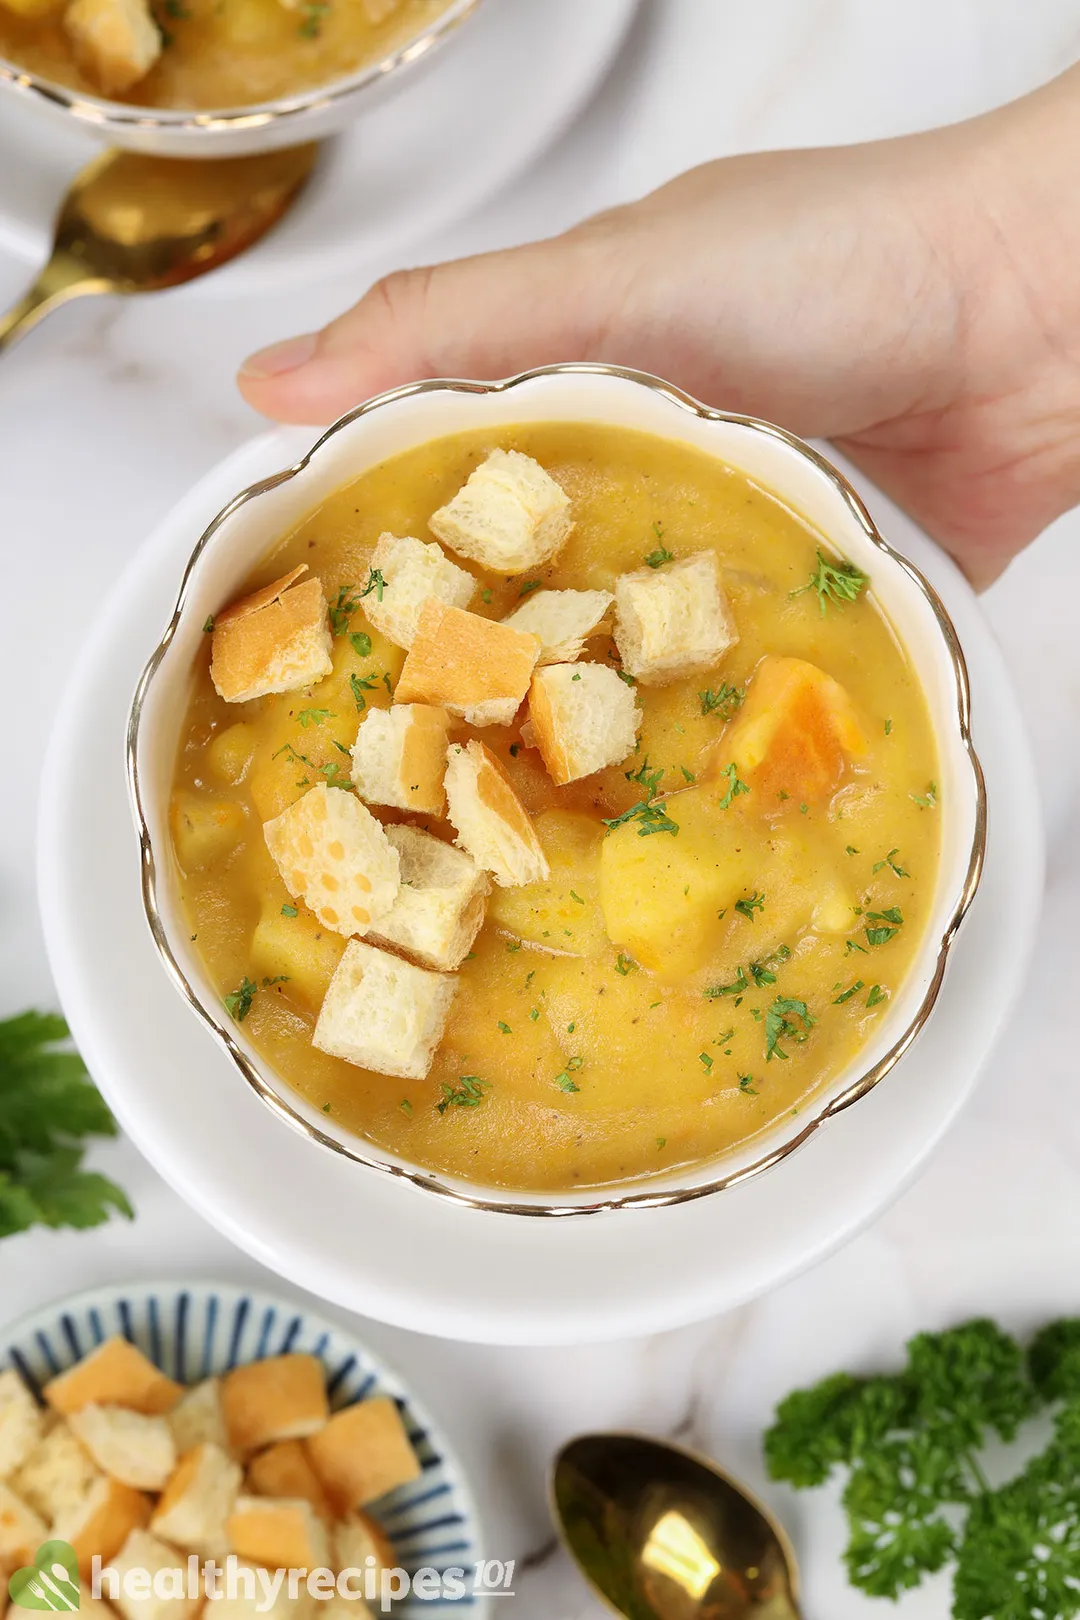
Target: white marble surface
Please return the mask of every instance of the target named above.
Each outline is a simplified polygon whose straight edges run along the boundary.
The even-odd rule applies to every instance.
[[[584,1620],[601,1612],[551,1547],[543,1495],[545,1462],[560,1438],[586,1426],[634,1426],[681,1435],[760,1486],[759,1434],[777,1396],[833,1368],[889,1365],[909,1332],[989,1311],[1021,1329],[1080,1303],[1080,1110],[1070,1089],[1080,845],[1073,831],[1080,800],[1080,647],[1073,626],[1080,581],[1080,521],[1074,513],[1034,547],[985,600],[1018,684],[1031,730],[1048,823],[1050,871],[1043,942],[1018,1014],[973,1103],[919,1183],[873,1229],[812,1273],[734,1315],[647,1341],[560,1351],[476,1349],[365,1324],[371,1343],[412,1378],[448,1424],[473,1467],[496,1555],[522,1558],[513,1612],[523,1620]],[[50,713],[80,638],[126,557],[181,490],[257,425],[231,388],[234,365],[256,344],[312,325],[360,292],[367,276],[248,301],[203,287],[128,306],[89,304],[64,311],[0,364],[0,529],[5,563],[0,653],[4,722],[0,863],[0,1012],[53,1000],[33,891],[34,806]],[[1027,89],[1080,55],[1080,18],[1067,0],[905,0],[646,0],[639,26],[598,102],[534,171],[476,217],[416,247],[421,260],[549,232],[595,207],[633,195],[692,162],[740,148],[861,139],[962,116]],[[37,1234],[0,1245],[0,1312],[5,1317],[91,1282],[136,1275],[202,1273],[243,1280],[257,1270],[173,1196],[123,1142],[95,1155],[131,1190],[140,1218],[86,1236]],[[808,1620],[858,1620],[876,1609],[844,1588],[838,1565],[841,1525],[830,1500],[772,1494],[804,1561]],[[947,1586],[937,1583],[899,1605],[898,1620],[947,1616]],[[19,267],[0,261],[0,299],[18,290]]]

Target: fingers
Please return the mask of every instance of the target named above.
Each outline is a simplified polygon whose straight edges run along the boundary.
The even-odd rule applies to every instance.
[[[592,357],[612,288],[604,267],[611,254],[599,233],[573,232],[566,236],[521,248],[393,275],[377,283],[359,303],[320,332],[290,339],[248,359],[238,377],[241,393],[258,411],[281,421],[314,423],[330,421],[358,402],[384,390],[425,377],[450,376],[497,378],[539,364]]]

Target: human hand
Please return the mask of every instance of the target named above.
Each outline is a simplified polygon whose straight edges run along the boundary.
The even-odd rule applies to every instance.
[[[924,135],[848,148],[757,155],[716,161],[689,172],[639,202],[598,216],[553,240],[388,277],[323,331],[276,346],[249,359],[238,380],[244,396],[261,412],[283,421],[322,422],[381,390],[429,376],[499,377],[556,360],[603,360],[655,372],[717,407],[767,417],[804,436],[829,438],[952,552],[976,585],[987,585],[1019,550],[1080,497],[1080,189],[1071,157],[1080,136],[1080,68],[997,114]]]

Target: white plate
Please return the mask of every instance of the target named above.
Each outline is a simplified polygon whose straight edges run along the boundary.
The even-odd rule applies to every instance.
[[[640,0],[491,0],[426,73],[371,110],[347,134],[328,144],[319,170],[297,207],[273,235],[241,260],[194,285],[219,297],[325,278],[365,262],[394,259],[409,244],[467,215],[524,169],[563,130],[591,97],[622,43]],[[54,209],[71,176],[100,149],[99,142],[78,127],[65,128],[32,104],[8,95],[0,104],[0,248],[35,267],[46,257]]]
[[[587,1222],[533,1221],[444,1205],[388,1178],[370,1176],[296,1136],[264,1109],[178,996],[157,957],[142,913],[136,843],[126,800],[123,748],[127,710],[138,675],[172,609],[176,582],[195,535],[237,490],[295,460],[308,446],[309,433],[295,429],[266,434],[224,461],[167,517],[123,577],[75,671],[49,752],[40,815],[40,892],[48,949],[63,1004],[86,1060],[124,1128],[169,1183],[232,1240],[267,1266],[338,1304],[407,1328],[453,1337],[508,1343],[572,1343],[660,1331],[740,1304],[808,1266],[864,1226],[911,1181],[966,1099],[1010,1009],[1032,947],[1042,885],[1041,824],[1026,741],[1003,661],[969,589],[948,560],[872,489],[868,502],[888,538],[926,571],[952,614],[970,663],[975,739],[986,773],[991,819],[985,874],[930,1026],[877,1091],[823,1129],[803,1151],[755,1181],[684,1207],[591,1217]]]

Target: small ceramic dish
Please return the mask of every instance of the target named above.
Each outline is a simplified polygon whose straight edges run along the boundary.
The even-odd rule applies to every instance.
[[[842,474],[811,447],[772,424],[711,410],[655,378],[612,366],[550,366],[498,384],[447,381],[422,383],[378,397],[342,418],[294,465],[238,494],[195,543],[171,621],[139,684],[130,713],[128,743],[129,784],[141,846],[144,907],[158,951],[177,988],[229,1055],[240,1074],[272,1111],[307,1137],[367,1168],[397,1176],[426,1191],[467,1204],[515,1214],[558,1215],[674,1204],[724,1190],[778,1164],[836,1115],[870,1093],[909,1048],[932,1015],[954,939],[978,886],[985,851],[986,805],[982,771],[970,737],[968,673],[952,621],[927,579],[880,536],[860,499]],[[505,426],[528,421],[583,421],[626,427],[689,444],[733,465],[804,517],[834,548],[870,576],[875,600],[919,671],[936,736],[940,759],[941,857],[930,920],[917,959],[866,1048],[799,1114],[715,1160],[624,1185],[553,1193],[507,1193],[422,1169],[350,1134],[297,1095],[262,1059],[227,1015],[190,940],[174,887],[168,808],[179,733],[189,695],[191,666],[204,645],[203,625],[238,589],[275,541],[342,484],[390,456],[456,430]]]
[[[110,145],[166,157],[187,158],[229,157],[320,140],[341,130],[433,60],[439,48],[477,11],[484,0],[452,0],[425,30],[380,59],[342,77],[289,96],[249,106],[192,111],[144,106],[81,93],[47,79],[0,57],[0,94],[26,98],[50,117],[85,129]]]
[[[175,1280],[103,1285],[45,1307],[0,1330],[0,1367],[14,1367],[37,1394],[48,1380],[72,1366],[104,1340],[118,1334],[138,1346],[164,1373],[189,1386],[239,1365],[290,1352],[312,1353],[324,1366],[332,1411],[368,1397],[385,1396],[397,1402],[423,1473],[413,1484],[399,1486],[378,1503],[378,1519],[393,1545],[399,1567],[411,1574],[421,1568],[460,1572],[465,1598],[406,1599],[399,1612],[439,1616],[459,1614],[482,1570],[482,1534],[477,1510],[457,1457],[426,1411],[393,1371],[386,1367],[354,1336],[303,1306],[259,1290],[212,1282]]]

